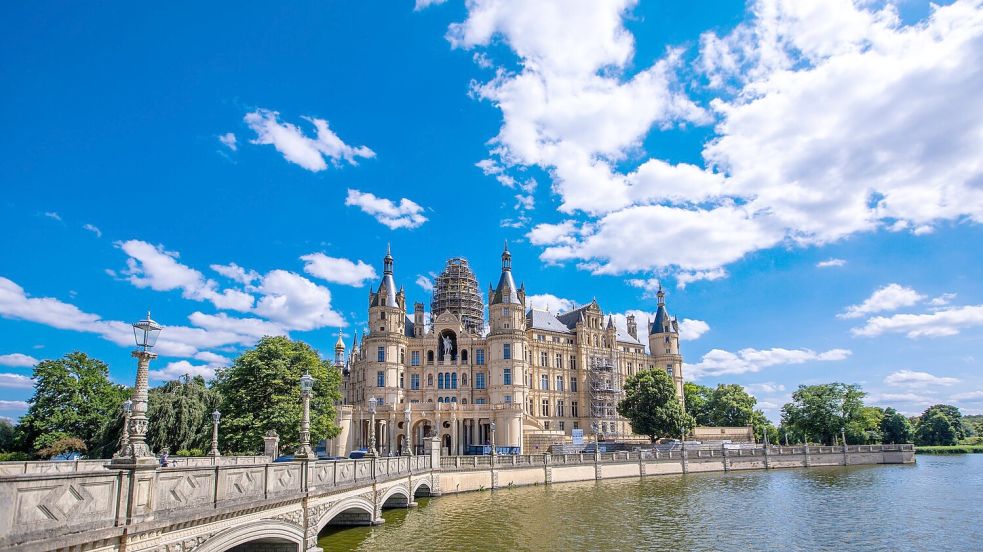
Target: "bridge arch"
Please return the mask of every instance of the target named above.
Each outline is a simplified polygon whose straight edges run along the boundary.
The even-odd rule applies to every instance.
[[[414,498],[421,496],[432,496],[432,484],[430,480],[426,478],[422,478],[414,483],[413,488],[412,494]]]
[[[275,520],[261,520],[227,529],[216,534],[203,543],[195,552],[225,552],[237,546],[256,542],[256,544],[273,542],[280,543],[292,543],[297,545],[298,551],[304,542],[304,532],[299,526],[285,521]]]
[[[350,497],[337,504],[325,513],[317,522],[317,530],[319,534],[327,525],[368,525],[376,523],[375,516],[375,508],[373,503],[363,498],[357,497]]]
[[[383,508],[406,507],[412,500],[409,492],[404,485],[394,485],[385,492],[380,500],[381,507]]]

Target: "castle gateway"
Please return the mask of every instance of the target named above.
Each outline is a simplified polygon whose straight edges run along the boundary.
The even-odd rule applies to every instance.
[[[611,315],[606,316],[596,301],[563,314],[527,308],[525,286],[516,286],[512,273],[511,256],[506,246],[502,256],[502,271],[496,287],[488,287],[488,324],[478,282],[466,259],[452,257],[436,280],[428,321],[423,303],[415,302],[411,316],[407,311],[405,291],[395,285],[392,255],[387,251],[382,280],[376,292],[369,292],[368,333],[356,339],[346,360],[340,336],[335,350],[337,363],[344,364],[343,392],[346,404],[338,411],[342,432],[332,445],[336,455],[373,445],[380,454],[420,453],[426,436],[439,436],[443,454],[466,454],[471,446],[492,444],[526,454],[545,452],[548,444],[567,442],[575,429],[602,441],[636,439],[627,420],[615,412],[627,377],[642,369],[665,369],[675,382],[677,394],[682,401],[683,378],[677,321],[668,314],[661,289],[655,319],[649,323],[648,351],[639,339],[635,318],[628,315],[626,331],[617,328]]]

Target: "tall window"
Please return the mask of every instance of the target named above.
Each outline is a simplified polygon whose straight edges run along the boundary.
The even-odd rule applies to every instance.
[[[555,358],[555,364],[556,368],[558,368],[562,369],[563,366],[562,355],[561,353],[556,353]]]
[[[506,385],[511,385],[512,383],[512,377],[511,368],[504,368],[503,371],[503,384]]]
[[[377,374],[377,387],[384,387],[385,385],[385,375],[384,371],[378,371]]]
[[[506,404],[511,404],[512,402],[512,396],[510,395],[506,395],[504,398],[505,405]]]
[[[404,374],[405,373],[401,372],[399,374],[399,387],[403,389],[405,385]]]
[[[557,400],[556,403],[556,409],[555,416],[560,417],[564,416],[564,401],[562,400]]]
[[[573,354],[570,357],[570,369],[575,370],[576,368],[576,358]]]
[[[420,375],[418,374],[412,374],[411,377],[411,389],[415,390],[419,390],[420,388]]]
[[[561,375],[557,375],[555,379],[556,379],[556,383],[555,390],[558,391],[562,392],[564,389],[564,379]]]
[[[543,390],[548,390],[549,388],[549,382],[548,375],[544,374],[541,375],[540,388]]]
[[[428,374],[427,379],[428,383],[428,387],[433,387],[434,382],[433,381],[433,374]]]
[[[377,359],[380,363],[385,361],[385,347],[381,346],[379,346],[377,350]]]
[[[544,351],[540,353],[540,365],[544,367],[548,367],[548,354]]]
[[[466,363],[468,360],[468,351],[465,349],[461,351],[461,358],[462,362]]]
[[[457,387],[457,373],[451,373],[450,376],[451,385],[450,388],[452,389],[456,389]]]
[[[404,349],[400,349],[399,354],[399,360],[400,364],[405,364],[405,351]]]
[[[485,358],[484,349],[480,348],[475,351],[475,363],[478,365],[485,365]]]
[[[445,384],[444,381],[444,373],[438,373],[438,389],[443,389]]]
[[[411,354],[411,365],[414,366],[419,366],[420,364],[420,351],[412,351]]]
[[[673,376],[673,367],[671,364],[667,366],[666,371],[667,373],[670,377],[671,379]]]
[[[511,359],[511,344],[507,343],[506,342],[503,346],[503,359],[507,360]]]
[[[541,416],[546,417],[550,416],[549,411],[549,399],[548,399],[543,398],[541,404]]]
[[[573,392],[577,392],[577,378],[575,377],[571,377],[570,380],[570,391]]]
[[[485,375],[482,371],[475,374],[475,387],[478,389],[485,389]]]
[[[629,376],[633,374],[633,366],[631,362],[628,362],[627,364],[627,368],[628,374]]]
[[[578,417],[578,402],[576,401],[572,401],[571,404],[570,411],[570,415],[573,417]]]
[[[431,350],[427,352],[427,363],[429,364],[433,364],[434,360],[434,352]]]

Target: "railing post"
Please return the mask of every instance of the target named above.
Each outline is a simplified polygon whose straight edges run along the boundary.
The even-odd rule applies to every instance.
[[[551,464],[551,456],[548,451],[543,453],[544,473],[544,482],[548,485],[552,483]]]
[[[728,450],[725,443],[721,443],[721,447],[723,460],[723,468],[725,472],[729,472],[730,470],[729,458],[728,454]]]
[[[686,448],[685,441],[681,441],[681,458],[682,470],[683,474],[688,474],[688,452]]]
[[[807,443],[805,443],[804,446],[804,453],[805,467],[810,467],[809,447]]]
[[[766,442],[763,446],[764,454],[764,467],[766,470],[770,468],[769,457],[769,446]]]

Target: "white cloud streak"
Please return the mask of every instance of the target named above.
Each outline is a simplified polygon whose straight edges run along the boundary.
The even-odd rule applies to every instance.
[[[348,189],[345,205],[358,207],[364,212],[392,230],[403,228],[411,229],[419,227],[428,220],[423,214],[424,208],[407,198],[402,198],[398,204],[388,199],[375,196],[374,194],[353,189]]]
[[[32,367],[39,362],[36,358],[20,353],[12,353],[10,354],[6,354],[0,355],[0,365],[12,367]]]
[[[316,128],[316,137],[310,138],[297,126],[290,123],[280,122],[278,112],[265,109],[259,109],[245,115],[244,121],[258,136],[250,142],[254,144],[272,145],[290,162],[296,164],[310,171],[317,172],[327,169],[329,160],[336,165],[340,165],[343,160],[352,165],[357,165],[357,158],[373,158],[376,154],[366,146],[354,147],[344,143],[330,128],[327,120],[311,117],[302,117]]]
[[[845,311],[836,317],[844,319],[857,318],[870,314],[878,312],[895,310],[899,308],[914,305],[925,297],[911,288],[892,283],[877,290],[861,304],[848,306]]]
[[[360,260],[354,262],[349,259],[330,257],[322,253],[312,253],[299,258],[305,262],[304,270],[306,273],[329,282],[358,287],[364,286],[367,281],[377,278],[376,272],[372,266]]]
[[[808,362],[845,360],[851,355],[851,351],[844,349],[832,349],[822,353],[818,353],[810,349],[794,349],[774,348],[761,350],[750,348],[746,348],[735,353],[719,349],[714,349],[705,354],[698,364],[685,364],[684,373],[688,378],[697,379],[702,377],[754,373],[771,366],[802,364]]]

